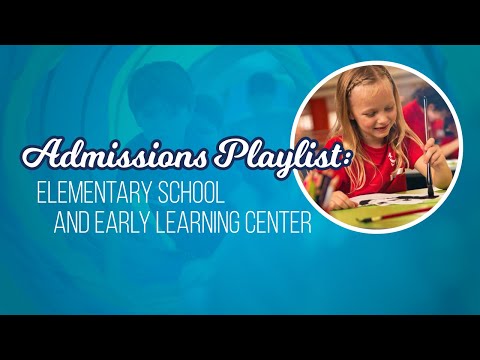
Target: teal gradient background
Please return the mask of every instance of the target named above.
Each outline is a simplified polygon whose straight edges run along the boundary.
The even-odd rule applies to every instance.
[[[479,175],[475,148],[480,128],[477,116],[480,50],[479,46],[308,46],[239,46],[102,46],[0,46],[1,184],[0,253],[0,314],[480,314],[480,249],[476,205],[480,199],[475,184]],[[455,108],[462,128],[464,151],[460,175],[451,194],[436,212],[416,226],[393,234],[374,235],[352,232],[332,223],[313,208],[304,196],[293,175],[284,181],[276,181],[271,171],[246,171],[241,164],[223,172],[210,167],[202,172],[158,172],[158,178],[219,180],[221,192],[229,199],[225,205],[197,205],[196,210],[306,210],[312,213],[312,234],[229,234],[225,236],[174,238],[200,256],[185,260],[165,253],[160,236],[113,234],[53,234],[56,212],[60,210],[110,210],[109,204],[41,205],[36,203],[36,180],[113,180],[119,175],[112,171],[50,170],[45,166],[33,171],[24,168],[19,159],[21,149],[30,144],[40,145],[50,136],[64,136],[68,144],[81,135],[88,141],[88,147],[105,148],[114,137],[125,144],[140,131],[128,106],[127,81],[132,71],[142,65],[157,60],[172,60],[184,67],[191,77],[196,93],[212,95],[224,104],[223,125],[215,138],[200,137],[188,140],[186,145],[196,150],[204,146],[211,148],[225,135],[262,136],[270,149],[287,149],[296,112],[307,94],[323,78],[339,68],[359,61],[380,60],[396,62],[418,70],[436,83],[446,94]],[[281,80],[274,106],[276,116],[268,119],[266,127],[243,115],[249,113],[245,95],[247,76],[256,71],[269,71]],[[183,140],[171,123],[171,132],[156,135],[168,147]],[[140,181],[148,176],[139,170],[133,177]],[[172,206],[173,211],[183,209],[180,205]],[[133,210],[127,204],[122,210]]]

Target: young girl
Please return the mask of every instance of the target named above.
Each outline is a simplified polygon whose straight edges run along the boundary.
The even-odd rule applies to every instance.
[[[342,142],[345,149],[353,150],[354,156],[351,165],[335,171],[335,175],[338,179],[337,191],[333,192],[328,205],[328,210],[351,208],[359,205],[349,198],[360,195],[374,193],[393,193],[407,190],[405,168],[417,169],[425,177],[427,173],[427,163],[430,161],[433,185],[446,190],[452,179],[452,174],[447,164],[445,157],[431,137],[425,145],[408,126],[404,119],[398,90],[389,72],[384,66],[373,65],[354,68],[342,73],[338,80],[336,94],[336,108],[337,122],[333,130],[331,139],[326,143],[325,148],[331,148],[335,142]]]

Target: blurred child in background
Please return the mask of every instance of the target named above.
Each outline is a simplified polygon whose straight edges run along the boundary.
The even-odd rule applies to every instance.
[[[458,156],[458,148],[459,144],[456,135],[456,128],[446,136],[446,129],[448,132],[446,125],[448,117],[452,120],[449,126],[455,128],[455,124],[448,106],[440,94],[434,88],[429,85],[425,85],[417,89],[413,95],[414,99],[412,100],[403,107],[403,114],[406,122],[409,126],[419,137],[424,142],[426,138],[425,129],[425,115],[423,109],[424,96],[427,100],[427,117],[430,137],[434,138],[436,143],[439,144],[443,152],[446,157],[451,157],[452,154],[456,153],[456,159]]]

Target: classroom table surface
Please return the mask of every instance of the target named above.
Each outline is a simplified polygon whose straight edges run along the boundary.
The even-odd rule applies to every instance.
[[[375,216],[385,215],[418,209],[432,207],[437,203],[441,197],[439,197],[432,199],[425,199],[421,204],[409,204],[401,205],[397,204],[384,206],[374,205],[368,205],[355,208],[330,211],[330,215],[336,219],[344,223],[355,227],[367,229],[389,229],[408,224],[409,223],[423,216],[433,210],[392,218],[386,219],[374,222],[364,223],[357,220]],[[427,195],[427,188],[412,190],[399,193],[397,194],[410,194]],[[434,188],[435,193],[441,193],[444,197],[445,190]]]

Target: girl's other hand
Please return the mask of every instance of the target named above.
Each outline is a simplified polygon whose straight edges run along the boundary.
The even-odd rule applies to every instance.
[[[358,203],[355,202],[351,200],[350,199],[346,194],[341,191],[334,191],[330,199],[329,206],[328,205],[329,210],[345,209],[358,207]]]

